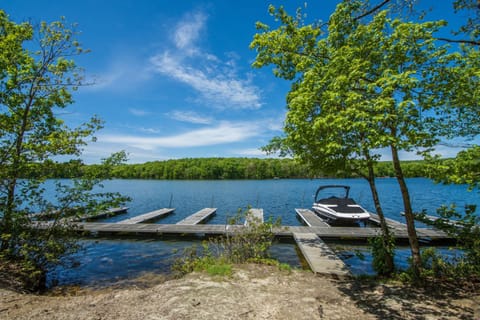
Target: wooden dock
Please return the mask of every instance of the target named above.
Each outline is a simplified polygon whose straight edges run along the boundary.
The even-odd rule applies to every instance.
[[[116,222],[119,224],[134,224],[143,223],[156,220],[161,218],[162,217],[171,213],[176,209],[173,208],[165,208],[157,210],[154,211],[127,219]]]
[[[389,228],[393,229],[402,230],[407,229],[407,228],[406,224],[389,218],[385,218],[387,224]],[[370,218],[369,220],[379,225],[380,225],[380,217],[376,214],[370,213]]]
[[[101,212],[86,214],[79,216],[73,215],[77,209],[73,208],[66,209],[71,211],[72,215],[67,218],[61,218],[61,220],[69,222],[74,222],[90,220],[95,220],[102,219],[114,216],[128,212],[128,207],[119,207],[117,208],[112,208],[108,210]],[[60,210],[56,210],[48,213],[43,212],[39,213],[30,214],[27,216],[31,219],[39,221],[44,220],[42,221],[54,220],[55,216],[61,214]]]
[[[419,216],[415,214],[415,220],[422,222],[427,223],[427,222],[434,223],[438,220],[443,221],[444,224],[461,228],[465,227],[462,223],[461,221],[456,220],[452,219],[448,219],[436,216],[429,215]],[[401,216],[405,216],[405,212],[401,212]]]
[[[315,213],[308,209],[295,209],[296,212],[298,216],[302,219],[304,223],[310,227],[316,227],[314,226],[325,227],[330,227],[330,225],[323,220],[315,214]]]
[[[117,234],[121,235],[136,234],[148,236],[149,235],[156,236],[164,234],[172,234],[195,235],[201,234],[208,235],[222,235],[240,228],[244,228],[244,225],[230,225],[218,224],[200,224],[216,212],[217,208],[205,208],[186,218],[180,221],[176,224],[162,224],[140,223],[161,217],[174,211],[174,209],[163,208],[146,214],[113,223],[105,222],[80,222],[74,223],[78,231],[97,234]],[[366,240],[381,234],[381,229],[376,227],[336,226],[332,227],[324,222],[316,220],[314,213],[307,209],[296,209],[297,212],[306,222],[308,226],[283,226],[273,229],[275,236],[282,237],[293,237],[293,233],[315,233],[318,237],[327,239],[354,240]],[[453,240],[453,238],[440,230],[429,228],[416,228],[418,237],[427,241],[432,240]],[[405,225],[399,222],[392,223],[394,220],[389,224],[396,227],[391,230],[396,239],[400,241],[408,241],[408,233]],[[48,228],[50,222],[46,221],[36,221],[32,223],[38,228],[44,229]],[[259,214],[264,211],[261,209],[252,209]]]
[[[250,208],[247,214],[244,225],[247,226],[253,223],[259,224],[264,223],[264,216],[263,209],[254,208]]]
[[[75,219],[74,221],[96,220],[115,216],[117,215],[126,213],[128,211],[128,207],[121,207],[117,208],[112,208],[108,210],[99,213],[95,213],[88,215],[84,215],[80,217]]]
[[[314,233],[293,233],[293,236],[298,246],[311,269],[315,274],[332,275],[339,277],[349,277],[351,274],[348,268],[342,260]]]
[[[228,232],[230,233],[238,229],[244,228],[244,225],[229,225],[217,224],[198,224],[194,225],[182,224],[161,224],[141,223],[135,224],[113,223],[89,222],[75,223],[78,231],[90,233],[98,235],[102,234],[115,235],[138,235],[147,236],[176,235],[224,235]],[[354,240],[363,241],[381,234],[381,228],[341,227],[319,227],[297,226],[284,226],[277,228],[273,228],[274,235],[278,237],[293,237],[293,233],[313,233],[323,239],[350,240]],[[419,237],[428,240],[453,240],[453,238],[440,231],[433,229],[421,228],[417,228],[417,233]],[[396,230],[391,230],[394,237],[400,241],[408,241],[408,235],[406,231]],[[42,229],[48,228],[50,222],[34,222],[35,227]]]
[[[307,226],[284,226],[273,228],[272,232],[278,237],[293,237],[313,272],[320,274],[329,274],[338,277],[346,277],[351,274],[345,265],[325,243],[322,239],[359,240],[363,241],[381,234],[381,229],[378,227],[330,226],[309,209],[294,209]],[[200,224],[217,212],[215,208],[205,208],[191,215],[175,224],[162,224],[142,223],[159,218],[175,210],[165,208],[114,223],[88,222],[76,222],[72,225],[80,232],[95,235],[133,235],[149,237],[155,237],[167,235],[183,235],[200,236],[223,235],[244,229],[254,220],[258,219],[263,222],[263,209],[250,209],[244,225],[204,224]],[[419,240],[430,241],[434,240],[447,241],[454,241],[452,237],[439,230],[428,228],[416,228]],[[406,225],[400,222],[390,219],[386,219],[393,235],[397,241],[408,241],[408,235]],[[52,223],[48,221],[35,221],[31,223],[38,229],[48,229]],[[378,220],[378,216],[372,214],[372,222]]]
[[[215,208],[205,208],[197,212],[178,222],[177,221],[177,225],[196,225],[208,219],[211,215],[215,214],[217,209]]]

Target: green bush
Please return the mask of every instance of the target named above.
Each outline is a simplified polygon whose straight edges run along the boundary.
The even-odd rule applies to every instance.
[[[221,274],[228,275],[231,271],[232,264],[240,264],[250,262],[267,264],[271,264],[271,260],[268,252],[274,241],[274,237],[273,228],[281,225],[280,218],[274,222],[271,218],[266,222],[262,222],[255,218],[249,216],[249,207],[246,211],[239,209],[236,215],[228,222],[226,234],[203,242],[201,249],[195,245],[185,249],[182,255],[173,264],[172,269],[175,273],[181,275],[195,271],[205,271],[211,274]],[[240,223],[246,219],[249,219],[249,224],[244,226]],[[283,264],[281,268],[285,270],[287,269]],[[280,264],[276,262],[276,264],[280,269]]]
[[[422,278],[434,278],[436,279],[445,278],[455,274],[454,269],[455,265],[448,261],[437,252],[436,248],[430,247],[423,250],[421,254],[422,260]]]
[[[391,234],[387,236],[379,236],[369,239],[369,243],[371,247],[373,259],[372,264],[374,270],[380,275],[388,275],[392,273],[392,268],[388,265],[387,260],[394,256],[395,244],[395,237]]]
[[[456,249],[460,250],[464,253],[457,258],[448,260],[440,256],[432,249],[423,251],[427,262],[424,265],[424,272],[427,276],[455,278],[474,278],[476,279],[480,277],[480,219],[475,212],[477,207],[473,205],[467,205],[463,214],[457,211],[455,206],[442,206],[437,211],[439,218],[433,222],[427,219],[425,211],[417,215],[417,219],[445,232],[449,235],[456,239]]]

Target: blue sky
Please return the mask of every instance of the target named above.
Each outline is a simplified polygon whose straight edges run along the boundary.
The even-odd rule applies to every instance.
[[[98,141],[85,148],[83,158],[88,163],[94,163],[116,151],[126,150],[131,163],[189,157],[264,157],[259,148],[281,132],[285,113],[285,96],[291,84],[273,76],[270,69],[251,69],[256,53],[248,48],[255,33],[255,22],[260,21],[275,25],[267,10],[269,4],[285,4],[293,14],[295,8],[304,6],[305,1],[286,0],[280,1],[247,0],[241,1],[217,0],[202,1],[104,0],[62,1],[13,0],[2,3],[2,7],[14,21],[53,21],[64,15],[68,22],[78,23],[79,41],[92,52],[74,59],[85,70],[87,78],[96,84],[81,88],[74,95],[75,102],[63,117],[72,126],[88,120],[94,113],[106,122],[104,128],[96,134]],[[306,9],[307,19],[326,20],[333,11],[337,1],[309,1]],[[451,18],[450,1],[441,1],[440,15],[447,14],[444,18]],[[455,154],[457,150],[440,149],[444,155]],[[428,5],[438,5],[439,1],[422,1]]]

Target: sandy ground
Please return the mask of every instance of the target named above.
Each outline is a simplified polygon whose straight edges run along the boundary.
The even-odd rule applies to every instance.
[[[349,280],[337,280],[315,275],[306,271],[279,272],[275,267],[253,265],[246,265],[235,269],[233,276],[219,278],[197,273],[190,274],[183,278],[159,283],[158,278],[142,279],[151,283],[156,281],[157,284],[147,287],[135,285],[97,290],[89,289],[70,289],[44,295],[22,294],[0,289],[0,319],[126,319],[135,320],[166,319],[310,319],[480,319],[480,295],[467,293],[463,290],[442,290],[435,288],[424,290],[415,290],[404,286],[371,284]]]

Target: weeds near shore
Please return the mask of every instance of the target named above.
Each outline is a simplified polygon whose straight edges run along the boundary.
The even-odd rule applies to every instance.
[[[275,260],[270,258],[268,252],[274,241],[274,237],[273,228],[280,227],[281,223],[280,218],[274,221],[270,219],[263,223],[260,219],[251,216],[249,207],[245,210],[239,209],[237,213],[228,223],[225,235],[209,239],[202,242],[201,248],[196,245],[186,248],[181,256],[176,260],[172,266],[174,273],[180,276],[195,271],[204,271],[212,275],[228,276],[232,274],[232,265],[252,262],[250,263],[258,263],[278,266],[280,270],[290,270],[290,266],[282,264]],[[246,225],[241,225],[241,222],[247,220],[250,222]]]

